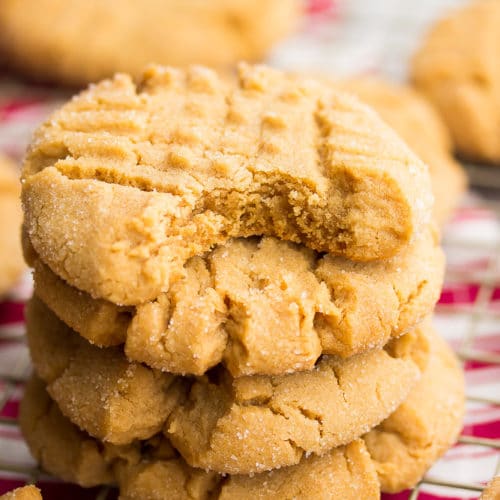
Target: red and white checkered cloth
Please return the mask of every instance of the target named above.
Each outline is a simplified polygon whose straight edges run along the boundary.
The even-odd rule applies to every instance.
[[[500,459],[500,192],[497,199],[488,202],[470,193],[445,230],[444,243],[448,259],[447,279],[436,314],[435,323],[438,329],[465,360],[468,405],[461,442],[454,447],[427,473],[428,480],[420,486],[418,499],[477,499],[480,492],[455,488],[457,484],[484,484],[492,478]],[[372,3],[367,0],[310,0],[302,31],[274,51],[269,61],[279,66],[295,69],[334,72],[338,74],[379,71],[396,77],[404,74],[408,57],[428,22],[455,1],[436,2],[431,0],[410,3],[387,0]],[[24,341],[23,304],[31,293],[31,280],[28,273],[0,305],[0,494],[25,483],[27,475],[22,472],[32,470],[35,465],[14,422],[17,416],[23,382],[29,372],[29,356]],[[17,160],[22,157],[31,132],[42,119],[69,95],[50,88],[30,87],[0,76],[0,150]],[[86,490],[42,476],[40,483],[45,499],[71,498],[75,500],[95,498],[99,489]],[[397,495],[385,495],[386,499],[408,499],[410,492]],[[111,491],[106,498],[112,498],[116,495]],[[441,486],[451,482],[455,487]]]

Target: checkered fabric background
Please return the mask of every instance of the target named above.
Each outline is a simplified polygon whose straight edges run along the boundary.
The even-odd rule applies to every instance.
[[[500,472],[500,170],[469,165],[473,187],[445,229],[443,241],[448,260],[446,283],[435,315],[435,324],[459,355],[466,371],[467,393],[467,412],[460,441],[430,470],[423,481],[414,490],[395,495],[384,495],[385,500],[476,499],[488,480]],[[410,56],[430,22],[451,7],[464,2],[460,0],[378,0],[308,0],[308,12],[300,32],[277,48],[270,57],[271,64],[289,69],[346,75],[363,72],[379,73],[398,79],[404,78]],[[110,488],[86,490],[59,482],[39,471],[23,442],[16,421],[24,381],[31,370],[24,338],[23,306],[31,291],[31,279],[28,273],[0,305],[0,494],[25,483],[37,481],[46,499],[70,498],[74,499],[115,498],[117,493]],[[68,97],[68,93],[56,89],[27,86],[0,74],[0,149],[16,160],[20,160],[33,129],[55,107]],[[478,189],[482,184],[490,189]]]

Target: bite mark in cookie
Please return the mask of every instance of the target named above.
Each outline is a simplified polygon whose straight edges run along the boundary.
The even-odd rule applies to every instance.
[[[191,258],[235,237],[267,235],[298,243],[315,250],[365,262],[394,256],[427,227],[431,213],[432,199],[427,168],[370,109],[319,81],[294,78],[278,71],[256,66],[242,66],[236,83],[226,83],[205,67],[183,71],[157,67],[147,70],[139,86],[124,74],[91,87],[61,108],[36,133],[25,162],[23,195],[27,233],[38,255],[55,273],[77,288],[117,304],[134,305],[155,299],[181,277],[184,264]]]

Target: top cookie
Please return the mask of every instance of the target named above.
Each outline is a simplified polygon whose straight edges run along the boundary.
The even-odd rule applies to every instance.
[[[21,235],[21,227],[22,215],[20,199],[20,184],[15,167],[8,159],[0,155],[0,295],[8,291],[20,276],[25,268],[22,255],[20,239]]]
[[[268,68],[242,65],[236,83],[223,83],[214,72],[197,66],[186,71],[154,67],[147,71],[138,87],[123,74],[94,86],[69,102],[38,130],[25,161],[23,197],[27,230],[35,251],[53,271],[72,285],[93,295],[120,304],[138,304],[155,298],[181,276],[186,260],[236,236],[269,235],[303,244],[312,249],[362,261],[393,257],[428,223],[433,202],[427,168],[369,108],[318,81],[295,78]]]
[[[413,60],[412,76],[417,87],[426,94],[438,108],[451,132],[457,151],[465,157],[485,162],[500,163],[500,68],[498,61],[500,54],[500,3],[495,0],[482,0],[473,2],[438,22],[430,32]]]
[[[80,85],[107,77],[118,71],[139,75],[144,65],[150,62],[183,66],[192,63],[220,66],[232,65],[240,60],[259,60],[273,44],[291,31],[299,19],[301,3],[297,0],[212,0],[208,1],[152,0],[117,2],[113,0],[89,0],[68,2],[64,0],[2,0],[0,7],[0,46],[3,57],[10,66],[30,77],[40,80],[73,85]]]
[[[447,219],[456,205],[460,196],[465,190],[467,181],[465,173],[459,163],[452,158],[452,143],[450,134],[440,116],[428,101],[420,94],[408,86],[398,85],[379,79],[365,77],[340,82],[341,88],[353,93],[376,110],[385,122],[391,126],[429,167],[435,201],[434,208],[434,219],[442,225]]]

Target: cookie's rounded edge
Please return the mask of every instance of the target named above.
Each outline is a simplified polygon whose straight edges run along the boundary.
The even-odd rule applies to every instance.
[[[369,77],[358,77],[337,82],[345,91],[355,94],[364,102],[373,107],[380,115],[383,120],[395,130],[410,147],[429,167],[435,201],[433,214],[436,221],[442,226],[449,218],[467,187],[467,177],[463,168],[452,156],[452,141],[450,133],[445,123],[435,107],[431,103],[422,93],[407,85],[397,84],[377,78]]]
[[[0,296],[4,295],[18,281],[26,267],[23,261],[20,239],[20,234],[22,218],[22,211],[20,198],[21,186],[15,166],[11,160],[0,154],[0,213],[1,217],[0,232]]]
[[[465,390],[464,375],[456,357],[443,338],[436,336],[432,342],[430,359],[421,379],[415,388],[411,391],[407,400],[388,418],[364,437],[368,449],[375,463],[380,478],[382,491],[393,493],[412,487],[420,481],[429,467],[455,442],[460,432],[465,408]]]
[[[497,69],[499,38],[497,26],[500,22],[500,5],[494,0],[476,0],[460,6],[436,22],[428,32],[422,44],[413,57],[411,68],[411,77],[414,85],[436,106],[451,132],[455,149],[460,156],[469,161],[489,164],[496,166],[500,164],[500,141],[498,137],[498,125],[500,110],[500,75]]]
[[[68,420],[64,418],[55,404],[51,402],[43,383],[37,377],[32,377],[25,387],[25,393],[21,403],[19,419],[21,430],[33,456],[47,471],[66,481],[78,483],[82,486],[89,487],[104,484],[112,484],[114,480],[113,472],[103,458],[99,443],[81,431]]]

